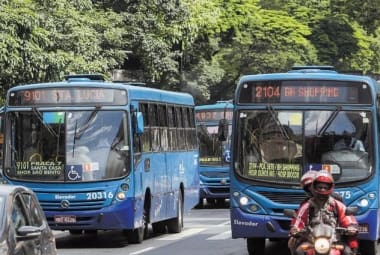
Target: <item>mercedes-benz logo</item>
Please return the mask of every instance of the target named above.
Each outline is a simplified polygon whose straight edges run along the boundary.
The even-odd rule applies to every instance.
[[[67,200],[62,200],[61,203],[61,207],[64,208],[68,208],[70,204],[71,203]]]

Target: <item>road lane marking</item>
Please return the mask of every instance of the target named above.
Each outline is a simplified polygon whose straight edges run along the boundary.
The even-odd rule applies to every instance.
[[[149,247],[135,252],[130,253],[130,255],[134,255],[141,254],[148,251],[155,249],[155,247]]]
[[[227,231],[226,231],[217,235],[215,235],[206,239],[207,240],[222,240],[231,239],[231,230]]]
[[[191,228],[193,229],[188,229],[177,234],[170,234],[164,237],[160,238],[156,239],[158,240],[163,241],[173,241],[177,240],[190,236],[194,235],[203,231],[207,229],[205,228]]]
[[[219,227],[222,227],[228,225],[230,225],[230,221],[226,221],[217,225],[215,226]]]

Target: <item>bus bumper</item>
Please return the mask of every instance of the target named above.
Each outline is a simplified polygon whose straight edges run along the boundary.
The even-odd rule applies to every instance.
[[[231,208],[231,222],[232,238],[249,238],[253,237],[260,238],[288,238],[288,235],[290,227],[290,222],[289,218],[264,215],[258,215],[246,213],[238,208]],[[369,240],[374,241],[379,239],[379,225],[380,213],[373,209],[362,215],[355,216],[359,224],[359,229],[360,231],[358,237],[361,240]]]
[[[279,238],[284,239],[288,238],[290,222],[289,218],[278,216],[261,215],[245,213],[241,209],[237,208],[231,208],[231,222],[232,238],[254,238],[252,237],[261,238]]]
[[[50,227],[55,230],[68,230],[72,229],[95,230],[127,229],[133,229],[135,224],[134,220],[136,216],[136,213],[134,209],[134,202],[130,199],[98,210],[70,211],[44,211]]]
[[[379,239],[379,229],[380,211],[375,209],[370,209],[364,214],[355,216],[359,224],[359,234],[358,236],[360,240],[370,240],[374,241]]]
[[[200,198],[213,198],[218,199],[218,198],[222,199],[226,199],[229,198],[230,194],[229,193],[229,186],[210,186],[202,185],[200,188]]]

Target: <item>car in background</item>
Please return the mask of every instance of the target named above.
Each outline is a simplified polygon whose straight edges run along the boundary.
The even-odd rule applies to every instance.
[[[26,187],[0,184],[0,255],[56,255],[57,253],[55,239],[54,235],[48,224],[45,216],[34,192]]]

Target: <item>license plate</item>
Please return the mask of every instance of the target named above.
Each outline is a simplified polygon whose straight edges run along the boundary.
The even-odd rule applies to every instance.
[[[54,222],[57,223],[64,223],[62,224],[76,223],[76,216],[66,215],[62,216],[55,216],[54,218]]]

